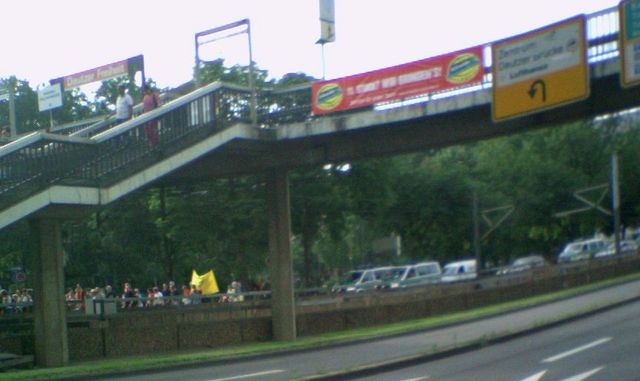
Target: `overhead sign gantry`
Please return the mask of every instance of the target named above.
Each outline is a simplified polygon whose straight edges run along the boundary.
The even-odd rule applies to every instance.
[[[494,121],[501,121],[541,111],[585,99],[589,96],[589,78],[586,52],[585,17],[581,15],[534,31],[500,41],[493,45],[493,90],[492,117]]]

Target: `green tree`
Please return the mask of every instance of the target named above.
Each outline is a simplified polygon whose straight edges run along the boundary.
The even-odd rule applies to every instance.
[[[264,186],[258,177],[249,176],[240,178],[220,179],[196,185],[179,187],[175,192],[173,209],[166,222],[166,232],[176,244],[176,249],[180,254],[179,268],[182,273],[189,272],[193,269],[202,272],[213,268],[221,287],[235,279],[247,284],[251,281],[266,277],[267,239]]]
[[[313,252],[313,248],[323,228],[327,230],[331,237],[338,237],[344,224],[345,212],[349,204],[349,196],[340,185],[341,170],[335,166],[329,165],[322,168],[308,168],[292,171],[289,176],[291,189],[290,195],[291,199],[292,229],[293,234],[298,237],[302,248],[302,256],[301,277],[303,286],[309,286],[315,284],[320,280],[317,276],[319,272],[312,270],[320,263],[317,257]]]
[[[394,228],[401,236],[405,255],[412,260],[433,259],[443,261],[468,255],[470,251],[471,229],[471,183],[466,166],[456,160],[452,152],[444,151],[435,155],[409,155],[403,158],[394,182],[396,201],[389,209],[389,220]]]
[[[16,130],[18,135],[46,128],[49,124],[49,118],[48,114],[38,112],[38,99],[37,92],[29,87],[29,83],[25,80],[19,80],[13,76],[0,80],[0,88],[13,91],[15,99]],[[2,102],[0,105],[0,125],[9,126],[9,102]]]
[[[69,222],[65,228],[67,259],[65,268],[68,284],[82,283],[86,285],[99,286],[109,283],[119,285],[125,281],[131,281],[138,285],[154,285],[160,280],[167,280],[166,275],[161,266],[162,250],[160,237],[154,223],[154,217],[147,206],[148,200],[145,192],[136,192],[119,201],[100,210],[87,219]]]
[[[492,191],[493,196],[515,206],[515,211],[507,226],[498,230],[489,239],[493,257],[504,260],[512,256],[523,255],[533,251],[540,252],[549,256],[555,255],[561,245],[580,236],[590,235],[599,230],[605,231],[610,229],[610,218],[595,211],[577,214],[561,219],[553,217],[556,213],[583,206],[571,195],[577,190],[608,182],[609,158],[611,150],[612,125],[580,122],[572,124],[487,141],[477,144],[477,175]]]
[[[206,84],[218,81],[222,82],[231,83],[248,87],[249,85],[249,80],[250,66],[236,65],[227,68],[224,64],[224,59],[218,59],[207,63],[202,63],[199,72],[199,83]],[[253,73],[253,81],[257,88],[260,88],[267,84],[268,71],[260,69],[254,64]]]

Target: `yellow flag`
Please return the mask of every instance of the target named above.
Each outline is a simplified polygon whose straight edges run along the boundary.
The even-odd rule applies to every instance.
[[[201,290],[203,295],[219,293],[219,290],[216,278],[212,270],[202,275],[198,275],[194,269],[192,272],[191,284],[196,286]]]

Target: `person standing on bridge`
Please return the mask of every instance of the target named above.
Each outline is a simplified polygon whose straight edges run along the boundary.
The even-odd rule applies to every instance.
[[[154,109],[160,105],[160,98],[157,92],[154,91],[150,84],[144,84],[143,109],[143,113],[149,112]],[[144,124],[144,131],[150,146],[155,146],[158,142],[158,133],[157,129],[158,121],[156,120],[152,120]]]
[[[116,123],[119,124],[128,120],[133,116],[133,100],[131,96],[126,92],[126,88],[124,84],[120,84],[118,87],[119,94],[116,101]]]

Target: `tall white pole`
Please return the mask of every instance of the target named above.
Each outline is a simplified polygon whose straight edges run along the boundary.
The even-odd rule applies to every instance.
[[[251,101],[250,114],[253,127],[257,126],[257,98],[255,86],[254,75],[254,66],[252,52],[252,46],[251,35],[250,20],[248,19],[246,20],[247,28],[248,41],[249,57],[249,85],[251,93]]]
[[[620,203],[619,180],[619,175],[618,160],[617,155],[614,151],[611,156],[611,177],[612,199],[612,205],[614,221],[614,229],[615,245],[616,255],[620,254],[621,225],[620,210]]]
[[[16,138],[17,134],[16,120],[15,103],[15,88],[16,82],[14,77],[9,79],[9,86],[8,90],[9,94],[9,110],[10,132],[10,139],[12,140]]]

